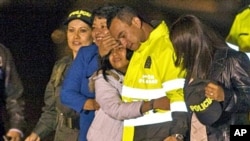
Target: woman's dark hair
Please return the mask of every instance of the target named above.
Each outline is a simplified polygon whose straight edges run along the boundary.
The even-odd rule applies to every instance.
[[[174,47],[176,53],[176,57],[175,66],[181,66],[182,68],[187,70],[187,77],[200,78],[204,79],[206,78],[212,64],[213,56],[216,49],[227,47],[226,43],[219,34],[216,34],[214,30],[201,22],[196,16],[192,15],[183,15],[175,21],[170,29],[170,39]]]
[[[111,53],[111,50],[108,54],[102,57],[100,63],[101,61],[100,66],[100,67],[97,72],[101,71],[102,69],[102,73],[103,75],[105,80],[108,81],[107,75],[109,74],[105,73],[109,70],[114,69],[111,64],[109,60],[109,57]],[[129,60],[130,60],[133,54],[133,51],[129,49],[126,49],[126,59]]]
[[[115,8],[116,10],[117,6],[113,5],[115,4],[108,3],[103,6],[97,8],[93,10],[91,20],[92,24],[95,17],[99,17],[103,18],[108,19],[113,12]]]

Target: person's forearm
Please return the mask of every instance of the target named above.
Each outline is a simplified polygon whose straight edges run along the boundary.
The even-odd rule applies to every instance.
[[[150,100],[152,101],[144,101],[142,104],[141,108],[141,112],[142,114],[151,110],[154,109],[154,100]]]
[[[142,114],[150,110],[158,109],[165,110],[170,110],[170,101],[167,97],[163,96],[165,97],[161,97],[156,99],[152,99],[149,101],[144,101],[141,107],[141,112]]]

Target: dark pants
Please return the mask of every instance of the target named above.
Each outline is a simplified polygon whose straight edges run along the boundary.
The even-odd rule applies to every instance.
[[[161,123],[149,125],[139,126],[135,127],[134,137],[134,141],[163,141],[166,137],[170,136],[170,132],[171,122],[164,122],[166,123]]]

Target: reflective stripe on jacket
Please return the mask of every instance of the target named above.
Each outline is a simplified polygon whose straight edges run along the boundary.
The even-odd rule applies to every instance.
[[[171,111],[159,111],[154,114],[151,110],[143,116],[135,119],[125,120],[124,123],[125,126],[123,138],[125,140],[133,140],[134,126],[143,125],[147,125],[165,122],[172,121],[172,112],[179,111],[183,112],[187,112],[186,106],[184,102],[183,90],[185,73],[181,68],[175,67],[174,63],[175,53],[171,43],[169,39],[168,29],[165,23],[166,22],[162,22],[155,30],[151,32],[149,39],[145,42],[141,44],[140,48],[134,52],[125,76],[124,81],[124,85],[122,91],[122,97],[124,102],[143,100],[147,101],[164,96],[166,96],[170,99],[171,105]]]

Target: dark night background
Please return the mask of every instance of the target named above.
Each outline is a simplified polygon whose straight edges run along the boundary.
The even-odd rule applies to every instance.
[[[73,4],[73,2],[67,1],[48,1],[47,3],[43,1],[31,2],[17,1],[15,2],[11,2],[8,4],[0,6],[0,42],[10,49],[15,60],[16,66],[22,80],[25,89],[24,94],[26,105],[25,111],[26,113],[26,118],[28,122],[28,127],[25,136],[29,134],[40,116],[41,110],[42,105],[43,107],[43,96],[46,85],[49,79],[52,68],[56,59],[55,45],[51,40],[50,36],[54,29],[58,28],[68,10]],[[52,141],[52,134],[51,137],[48,137],[47,141]]]
[[[51,34],[55,29],[59,28],[63,20],[67,15],[68,11],[75,7],[80,7],[92,9],[107,2],[120,3],[127,3],[137,8],[151,19],[165,19],[169,24],[180,15],[186,13],[192,13],[201,17],[224,37],[227,35],[235,15],[237,11],[249,3],[249,0],[142,0],[144,1],[136,0],[0,0],[0,42],[10,49],[15,60],[16,65],[25,89],[24,95],[26,104],[26,117],[29,125],[27,130],[25,136],[29,134],[40,116],[43,104],[43,97],[45,88],[48,81],[54,64],[58,57],[56,46],[52,41]],[[45,140],[51,141],[53,134]]]

